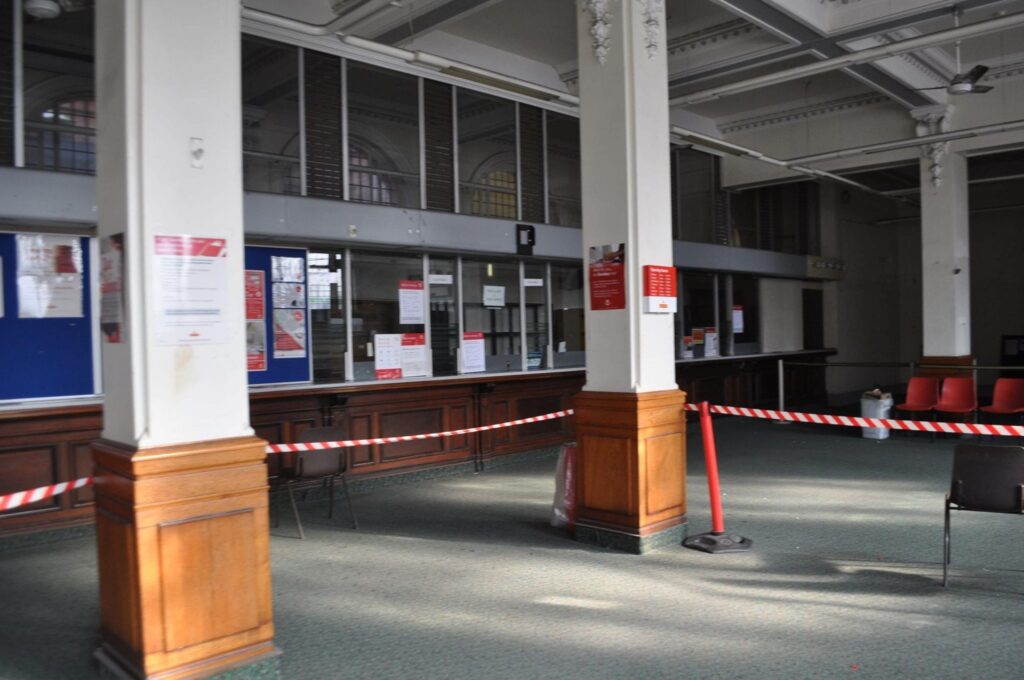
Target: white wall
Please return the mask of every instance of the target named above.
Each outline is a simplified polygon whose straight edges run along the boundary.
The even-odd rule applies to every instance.
[[[759,289],[760,303],[760,329],[762,352],[791,351],[803,349],[803,321],[802,290],[806,287],[817,287],[821,284],[812,284],[796,280],[772,279],[766,278],[761,280]]]

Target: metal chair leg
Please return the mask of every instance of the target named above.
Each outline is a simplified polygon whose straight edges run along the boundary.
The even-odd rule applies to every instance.
[[[304,539],[304,533],[303,528],[297,507],[291,483],[286,485],[286,486],[295,521],[298,529],[300,541]]]
[[[353,522],[353,528],[358,531],[359,528],[357,518],[354,511],[349,491],[346,474],[342,474],[341,477],[343,488],[349,512]]]
[[[948,499],[945,506],[944,539],[943,572],[943,587],[947,587],[948,583],[948,569],[951,559],[950,515],[950,508]]]

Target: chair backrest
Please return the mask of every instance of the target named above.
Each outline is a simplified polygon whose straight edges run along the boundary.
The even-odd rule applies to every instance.
[[[298,477],[319,477],[336,474],[340,474],[347,471],[348,449],[342,448],[336,448],[297,453],[295,461],[294,475]],[[325,426],[304,429],[296,438],[299,443],[334,441],[346,439],[344,429],[339,427]]]
[[[951,406],[975,408],[977,404],[974,380],[972,377],[948,377],[943,380],[940,403],[947,406]]]
[[[932,406],[938,403],[940,379],[933,377],[911,377],[908,383],[907,389],[906,402],[914,404],[923,404]]]
[[[992,403],[993,407],[1009,410],[1024,408],[1024,379],[1018,378],[998,378],[995,384]]]
[[[965,509],[1009,513],[1024,513],[1024,447],[1018,446],[971,444],[960,444],[955,448],[949,500]]]

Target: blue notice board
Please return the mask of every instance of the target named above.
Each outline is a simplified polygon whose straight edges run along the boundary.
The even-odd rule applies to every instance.
[[[82,296],[80,317],[41,318],[19,318],[17,245],[15,234],[3,233],[0,237],[0,259],[3,311],[0,321],[0,400],[46,398],[94,394],[92,302],[89,237],[74,237],[81,245],[83,271],[81,277]]]
[[[307,251],[303,249],[256,246],[245,246],[245,268],[247,272],[256,271],[263,272],[263,290],[262,301],[265,353],[261,361],[259,356],[249,351],[249,385],[307,382],[311,379],[311,351],[308,307],[307,268]],[[247,292],[246,309],[258,303],[255,296]],[[274,267],[275,258],[285,258],[291,262],[278,260],[278,264],[291,264],[296,266],[289,268]],[[275,283],[280,284],[282,293],[275,302]],[[247,332],[247,345],[254,345]],[[275,323],[275,314],[282,315],[277,321],[286,323]],[[301,331],[301,338],[297,337],[296,331]],[[301,263],[295,262],[295,258],[301,259]]]

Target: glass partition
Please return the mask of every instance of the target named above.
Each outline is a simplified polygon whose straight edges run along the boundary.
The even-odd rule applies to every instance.
[[[423,342],[425,309],[423,279],[423,261],[421,256],[392,255],[352,252],[352,324],[354,377],[357,381],[406,377],[421,377],[427,373],[418,367],[403,366],[401,362],[404,355],[403,344],[410,340],[403,336],[418,334]]]
[[[708,243],[714,242],[714,222],[717,168],[715,162],[715,156],[689,148],[673,148],[672,155],[674,224],[674,238],[678,240]]]
[[[301,190],[300,151],[301,140],[299,119],[298,48],[280,43],[243,35],[242,40],[243,154],[243,177],[245,190],[284,194],[299,194]]]
[[[582,265],[562,264],[554,264],[551,269],[552,316],[553,322],[553,355],[555,368],[585,366],[584,290]]]
[[[420,179],[419,94],[418,78],[392,70],[379,68],[347,60],[347,98],[349,153],[349,197],[351,201],[414,208],[421,208]]]
[[[312,343],[313,375],[314,382],[328,383],[345,381],[346,323],[344,285],[344,252],[340,250],[311,250],[308,255],[307,295],[308,300]]]
[[[79,11],[65,12],[54,18],[40,21],[25,14],[23,28],[23,53],[24,139],[25,163],[27,167],[47,170],[91,174],[95,172],[94,25],[94,10],[89,6]]]
[[[524,267],[524,303],[526,338],[527,364],[528,370],[537,370],[547,367],[547,349],[549,344],[548,323],[549,314],[547,296],[547,268],[544,264],[526,263]]]
[[[521,371],[522,363],[519,299],[519,268],[517,263],[488,260],[482,261],[465,259],[462,266],[463,270],[462,290],[464,297],[464,332],[469,333],[482,333],[485,370],[489,372]],[[463,364],[476,365],[468,353],[467,348],[463,347]]]
[[[457,96],[458,120],[459,208],[462,213],[511,219],[517,219],[517,159],[515,103],[459,88]]]
[[[429,276],[428,280],[430,309],[431,335],[431,344],[433,363],[433,376],[457,375],[458,321],[456,259],[430,256],[429,261]]]
[[[580,149],[580,130],[579,119],[546,111],[548,199],[548,223],[556,225],[579,228],[582,224]]]
[[[716,310],[716,303],[720,299],[716,290],[718,283],[715,273],[685,271],[682,275],[681,309],[683,338],[676,342],[681,351],[681,358],[701,358],[721,355],[721,336],[719,326],[720,317]],[[713,338],[707,338],[709,331],[717,335]]]

